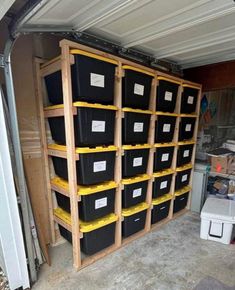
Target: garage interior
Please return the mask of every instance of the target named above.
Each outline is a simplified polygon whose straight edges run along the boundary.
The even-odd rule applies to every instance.
[[[234,230],[228,244],[219,243],[218,235],[213,241],[200,239],[201,213],[205,201],[211,198],[229,202],[229,213],[233,220],[230,225],[235,224],[235,186],[232,166],[224,168],[222,163],[214,165],[216,156],[213,150],[221,147],[231,150],[235,136],[234,96],[235,92],[235,57],[234,50],[235,2],[231,0],[175,0],[171,1],[151,0],[98,0],[82,1],[36,0],[32,1],[22,0],[10,1],[4,0],[0,13],[0,47],[1,59],[0,82],[3,94],[4,111],[12,168],[13,183],[22,231],[22,239],[27,260],[18,262],[20,268],[28,270],[28,276],[19,272],[19,279],[11,283],[11,273],[5,260],[3,232],[1,228],[0,266],[8,277],[10,289],[24,288],[41,289],[197,289],[235,289],[235,263]],[[114,133],[113,142],[107,145],[116,147],[114,178],[102,180],[116,182],[113,213],[116,214],[114,244],[91,255],[81,252],[87,231],[82,232],[78,216],[82,212],[78,205],[85,195],[77,202],[77,180],[75,147],[73,129],[76,124],[73,118],[75,105],[73,105],[74,89],[69,81],[73,74],[69,68],[81,55],[107,63],[115,64],[114,93],[114,103],[105,103],[80,99],[74,101],[91,102],[91,106],[77,105],[76,110],[96,109],[105,106],[112,106],[115,113],[115,127],[109,130]],[[137,144],[142,144],[136,149],[149,150],[146,168],[139,181],[147,183],[146,197],[142,202],[142,211],[146,211],[146,220],[142,229],[125,238],[123,230],[124,223],[130,215],[124,211],[123,194],[126,184],[124,180],[136,175],[124,176],[124,156]],[[151,78],[150,101],[147,107],[127,105],[131,97],[124,99],[124,82],[133,71]],[[137,143],[123,140],[134,137],[127,133],[124,137],[124,119],[130,114],[149,116],[149,129],[145,141]],[[172,111],[168,107],[161,110],[155,105],[160,95],[159,86],[166,81],[177,86],[176,103]],[[171,141],[157,141],[155,131],[162,118],[165,122],[168,117],[175,118],[176,125]],[[63,87],[62,100],[54,103],[50,98],[50,86],[45,79],[58,71],[62,71],[61,89]],[[172,163],[165,172],[156,170],[154,162],[157,150],[167,147],[173,147]],[[53,184],[52,179],[59,176],[53,158],[67,160],[67,188]],[[59,204],[56,190],[71,201],[70,225],[66,223],[67,215],[58,216],[54,210]],[[182,113],[182,97],[186,87],[196,90],[196,100],[194,111]],[[56,142],[50,121],[62,116],[65,120],[65,143]],[[157,178],[172,175],[171,188],[160,197],[152,194]],[[190,138],[177,137],[184,118],[194,120],[195,127]],[[169,202],[169,213],[160,221],[153,222],[153,208],[164,202]],[[177,157],[180,146],[192,146],[191,159],[179,167]],[[176,189],[177,174],[188,170],[192,173],[186,186]],[[187,203],[177,212],[175,208],[176,200],[187,193]],[[70,243],[65,239],[61,231],[62,226],[71,234]],[[66,145],[65,151],[51,146],[51,142]],[[98,138],[93,145],[81,145],[87,147],[101,146]],[[145,93],[141,86],[137,87],[140,95]],[[82,159],[83,151],[79,151],[78,158]],[[98,240],[91,245],[99,246]],[[59,124],[59,135],[63,132]],[[136,208],[134,214],[141,213]],[[60,94],[58,89],[56,99]]]

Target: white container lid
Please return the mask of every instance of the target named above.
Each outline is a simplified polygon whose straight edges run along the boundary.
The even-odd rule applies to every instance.
[[[235,201],[231,200],[214,198],[208,198],[205,203],[202,209],[201,214],[201,218],[214,219],[218,220],[225,221],[235,224]]]

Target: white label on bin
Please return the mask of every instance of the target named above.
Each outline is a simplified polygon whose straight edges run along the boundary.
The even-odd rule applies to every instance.
[[[134,122],[134,132],[143,132],[144,124],[145,123],[138,122]]]
[[[105,132],[105,123],[107,122],[103,121],[99,121],[93,120],[92,123],[92,132]]]
[[[183,154],[183,157],[189,157],[189,150],[185,150]]]
[[[100,208],[108,206],[107,205],[107,197],[106,197],[104,198],[103,198],[95,200],[95,209],[99,209]]]
[[[140,220],[140,218],[138,218],[133,221],[136,222]]]
[[[183,182],[187,181],[188,177],[188,174],[184,174],[186,175],[183,175],[181,181]]]
[[[168,181],[164,181],[160,183],[160,189],[163,189],[167,187],[167,185]]]
[[[161,160],[161,161],[165,162],[163,161],[168,161],[169,159],[169,153],[166,153],[162,155]]]
[[[164,99],[167,101],[172,101],[172,94],[173,96],[172,92],[167,91],[166,90]]]
[[[92,73],[90,73],[90,85],[92,86],[104,88],[105,86],[105,76],[100,74]]]
[[[164,206],[159,209],[162,210],[166,208],[165,206]]]
[[[133,161],[133,167],[135,167],[142,166],[143,158],[144,157],[136,157],[138,158],[134,158]]]
[[[163,132],[170,132],[171,126],[171,124],[164,124],[163,128]]]
[[[141,196],[142,192],[142,188],[137,188],[139,189],[134,189],[133,192],[133,196],[131,197],[135,198]]]
[[[94,162],[93,165],[93,172],[107,171],[106,170],[106,161],[97,161],[99,162]]]
[[[191,124],[187,124],[185,128],[186,133],[187,132],[191,131]]]
[[[136,83],[134,85],[134,94],[143,96],[144,94],[144,86]]]
[[[194,98],[193,96],[188,96],[187,103],[189,104],[193,104]]]

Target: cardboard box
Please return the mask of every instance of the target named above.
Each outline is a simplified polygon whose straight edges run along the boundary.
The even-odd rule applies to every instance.
[[[227,173],[231,175],[235,175],[235,156],[231,156],[230,161],[228,165],[228,168]]]
[[[211,159],[211,171],[214,172],[226,174],[228,174],[230,170],[233,170],[231,166],[234,161],[234,156],[230,155],[224,156],[225,155],[221,156],[212,156]]]

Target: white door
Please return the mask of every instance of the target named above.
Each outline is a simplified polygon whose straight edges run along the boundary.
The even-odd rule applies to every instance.
[[[0,88],[0,265],[3,269],[9,281],[10,289],[15,289],[20,287],[29,288],[29,281],[23,237],[18,208],[16,194],[13,177],[7,134],[5,123],[2,99],[2,93]]]

